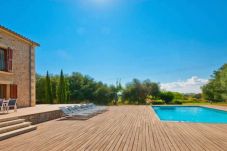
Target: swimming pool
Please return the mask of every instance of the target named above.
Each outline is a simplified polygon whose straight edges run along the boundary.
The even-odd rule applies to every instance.
[[[187,122],[206,123],[223,123],[227,124],[227,111],[218,110],[205,107],[195,106],[154,106],[152,107],[157,115],[161,121],[168,121]]]

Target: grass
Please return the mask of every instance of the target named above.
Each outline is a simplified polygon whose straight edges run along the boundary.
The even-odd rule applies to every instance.
[[[198,102],[194,103],[184,103],[181,105],[214,105],[223,106],[227,106],[227,102],[221,102],[215,103],[201,102]]]

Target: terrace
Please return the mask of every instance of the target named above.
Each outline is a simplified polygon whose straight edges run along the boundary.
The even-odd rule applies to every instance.
[[[1,150],[48,150],[46,151],[53,150],[149,150],[159,151],[168,150],[208,150],[212,151],[219,150],[226,150],[227,146],[227,124],[213,124],[191,123],[167,122],[161,122],[156,116],[153,110],[152,110],[147,106],[119,106],[117,107],[109,107],[109,111],[84,121],[76,120],[54,120],[36,125],[38,126],[37,130],[2,141],[0,145]],[[47,110],[48,106],[38,106],[36,112]],[[214,106],[214,108],[227,109],[227,107],[223,107]],[[22,114],[22,110],[11,114]],[[54,110],[58,108],[58,106],[52,106]],[[23,110],[28,112],[29,108]]]
[[[8,114],[1,112],[0,113],[0,121],[3,121],[8,119],[21,118],[31,122],[34,124],[36,124],[47,121],[51,120],[56,119],[62,116],[62,112],[59,109],[59,107],[62,107],[70,105],[71,104],[57,104],[53,105],[47,104],[43,104],[41,105],[37,105],[34,107],[30,107],[17,109],[17,112],[12,111],[14,110],[9,110],[9,114]]]

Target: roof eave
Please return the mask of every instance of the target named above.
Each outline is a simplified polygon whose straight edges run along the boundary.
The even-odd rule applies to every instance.
[[[40,46],[40,44],[29,39],[23,36],[22,35],[15,32],[1,25],[0,24],[0,29],[1,29],[7,33],[11,34],[11,35],[16,37],[22,40],[27,42],[28,43],[33,46]]]

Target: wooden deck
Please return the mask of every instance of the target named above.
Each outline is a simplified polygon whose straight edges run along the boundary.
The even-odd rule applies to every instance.
[[[10,151],[14,150],[29,151],[37,150],[35,151],[66,150],[86,150],[97,151],[102,150],[109,151],[113,150],[148,151],[180,151],[178,150],[185,151],[189,150],[192,151],[216,151],[227,150],[227,124],[204,124],[168,122],[160,122],[157,118],[153,110],[152,110],[147,106],[122,106],[118,107],[110,107],[108,112],[104,113],[85,121],[62,121],[54,120],[38,125],[38,130],[25,134],[0,142],[0,147],[1,151]]]
[[[67,106],[71,104],[56,104],[52,105],[48,104],[43,104],[41,105],[37,105],[33,107],[20,108],[16,110],[18,111],[16,112],[13,111],[15,110],[9,110],[9,113],[6,113],[0,112],[0,120],[3,119],[5,119],[13,117],[21,117],[29,115],[42,113],[47,112],[59,110],[59,107]]]

